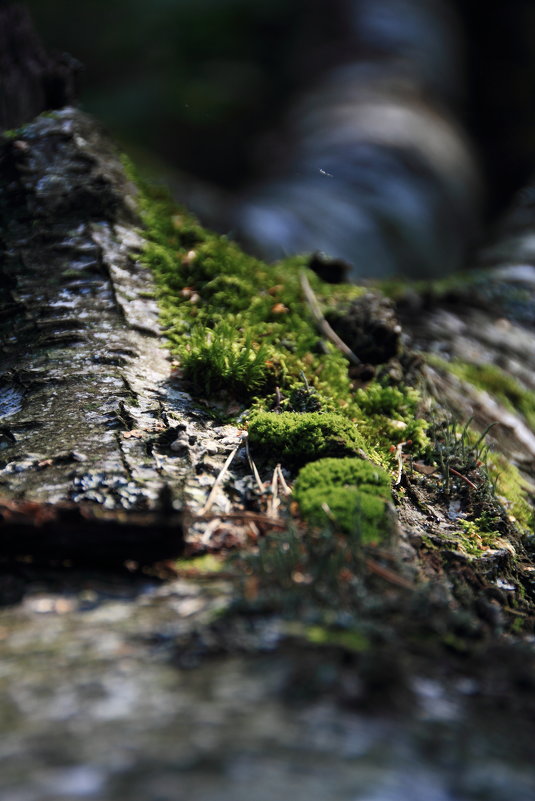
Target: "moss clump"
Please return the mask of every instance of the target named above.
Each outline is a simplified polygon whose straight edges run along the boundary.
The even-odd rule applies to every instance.
[[[327,458],[307,464],[300,472],[294,486],[294,497],[298,501],[303,518],[316,525],[324,525],[330,521],[343,531],[350,533],[357,533],[362,543],[378,542],[386,537],[389,531],[389,521],[386,505],[391,499],[390,478],[385,471],[369,462],[356,458],[337,459]]]
[[[330,456],[343,456],[357,452],[365,447],[365,442],[357,430],[355,424],[338,414],[313,412],[307,413],[284,412],[280,413],[268,412],[259,412],[252,417],[249,424],[249,440],[262,454],[279,460],[284,459],[294,464],[302,464],[315,459]]]
[[[413,446],[413,452],[418,453],[425,451],[429,444],[429,439],[427,435],[428,423],[418,415],[421,398],[417,390],[410,387],[395,387],[374,382],[365,389],[358,389],[355,394],[355,400],[365,421],[365,432],[371,440],[380,438],[395,445],[402,441],[410,441]]]
[[[223,391],[245,398],[249,398],[264,387],[268,379],[267,363],[269,352],[266,346],[256,344],[249,340],[234,342],[230,326],[223,321],[212,330],[200,326],[194,329],[182,355],[182,363],[183,377],[190,382],[195,393],[205,397],[217,392]]]

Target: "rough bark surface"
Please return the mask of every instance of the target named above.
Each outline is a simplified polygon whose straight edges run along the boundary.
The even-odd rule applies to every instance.
[[[151,277],[137,259],[142,244],[135,209],[135,188],[126,179],[117,155],[92,121],[74,109],[66,109],[27,125],[20,136],[5,138],[0,146],[1,303],[0,433],[0,492],[9,502],[3,504],[2,551],[43,550],[66,557],[100,549],[100,557],[155,558],[179,552],[182,542],[180,521],[173,511],[173,497],[188,497],[188,478],[194,496],[204,476],[191,474],[192,466],[210,455],[210,466],[197,472],[218,472],[228,452],[239,440],[236,428],[217,427],[193,412],[190,397],[171,382],[168,355],[162,345]],[[30,501],[56,505],[46,536],[25,538],[39,514],[38,508],[20,504]],[[115,549],[111,532],[113,520],[121,525]],[[187,437],[184,445],[172,445],[180,435]],[[81,504],[84,512],[71,511],[71,504]],[[50,510],[44,510],[40,523],[50,519]]]

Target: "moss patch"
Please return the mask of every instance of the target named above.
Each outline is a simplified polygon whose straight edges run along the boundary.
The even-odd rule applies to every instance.
[[[389,523],[386,505],[391,499],[390,478],[384,470],[362,459],[354,458],[333,459],[327,458],[307,464],[300,472],[294,486],[294,497],[298,501],[303,518],[316,525],[325,525],[333,521],[338,529],[355,534],[362,543],[377,542],[385,538],[389,530]]]
[[[356,390],[355,399],[364,420],[363,428],[370,441],[378,437],[394,445],[402,441],[411,442],[414,452],[421,453],[429,446],[429,439],[427,435],[428,423],[418,416],[421,399],[419,392],[415,389],[407,386],[385,386],[375,381],[365,389]]]
[[[213,398],[214,393],[226,395],[246,406],[252,406],[254,414],[273,410],[334,413],[348,422],[342,434],[351,449],[364,446],[386,465],[391,461],[390,446],[411,438],[414,450],[423,444],[426,423],[418,418],[419,397],[413,390],[399,389],[393,393],[376,380],[356,395],[345,357],[319,334],[301,289],[300,271],[304,269],[320,304],[326,309],[361,296],[365,290],[353,285],[327,285],[306,267],[306,257],[294,257],[273,265],[267,265],[246,254],[232,241],[207,231],[190,215],[175,205],[164,191],[144,186],[127,162],[125,168],[140,190],[139,202],[147,243],[142,258],[152,271],[157,285],[162,321],[170,348],[179,361],[179,368],[195,396]],[[331,450],[317,450],[311,443],[306,459],[331,454]],[[355,439],[355,424],[358,428],[358,445]],[[375,413],[368,413],[371,403]]]
[[[330,456],[345,456],[351,453],[355,453],[366,447],[365,441],[359,433],[355,424],[338,414],[314,412],[304,413],[287,412],[279,413],[261,412],[253,415],[249,424],[249,438],[252,446],[262,454],[279,460],[283,459],[293,464],[302,464],[313,459]]]
[[[530,500],[528,487],[519,470],[502,455],[494,452],[488,452],[489,467],[496,474],[496,489],[499,497],[512,521],[524,532],[532,532],[535,525],[535,510]]]

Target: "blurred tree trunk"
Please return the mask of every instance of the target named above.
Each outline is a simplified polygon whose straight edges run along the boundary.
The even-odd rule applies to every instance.
[[[51,55],[46,52],[34,30],[30,16],[26,8],[18,4],[8,3],[0,7],[0,130],[14,128],[28,122],[41,112],[60,108],[73,102],[75,97],[74,81],[76,73],[80,66],[77,61],[66,54]]]

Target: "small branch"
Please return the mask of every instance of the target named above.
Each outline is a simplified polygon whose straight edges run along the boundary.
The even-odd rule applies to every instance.
[[[328,323],[321,311],[319,304],[306,275],[304,271],[301,271],[300,276],[301,286],[307,303],[310,309],[318,328],[329,341],[338,348],[347,359],[354,365],[361,365],[361,361],[347,345],[343,341]]]
[[[216,479],[207,499],[205,504],[200,512],[200,516],[205,515],[211,508],[215,500],[215,496],[236,454],[242,445],[241,443],[235,447],[229,455]]]
[[[245,522],[251,522],[267,524],[280,529],[287,529],[288,522],[273,518],[265,514],[245,511],[235,512],[219,513],[215,516],[217,520],[235,520]],[[214,519],[212,516],[206,513],[196,515],[192,516],[192,520]]]
[[[278,473],[276,468],[274,468],[271,484],[271,497],[268,503],[268,514],[275,517],[280,503],[278,495]]]
[[[473,490],[477,490],[477,486],[470,480],[465,476],[455,469],[450,466],[448,468],[449,472],[453,473],[456,476],[461,479],[470,486]]]
[[[292,494],[292,489],[288,485],[284,478],[280,462],[276,467],[276,472],[277,470],[279,482],[285,495],[288,496]]]
[[[246,453],[249,465],[253,474],[256,483],[259,491],[262,496],[264,492],[264,487],[257,469],[256,465],[253,460],[251,456],[249,446],[248,437],[246,437],[245,440]]]
[[[388,568],[381,565],[375,561],[368,558],[364,560],[366,567],[372,572],[379,576],[390,583],[408,590],[414,590],[415,586],[410,582]]]

